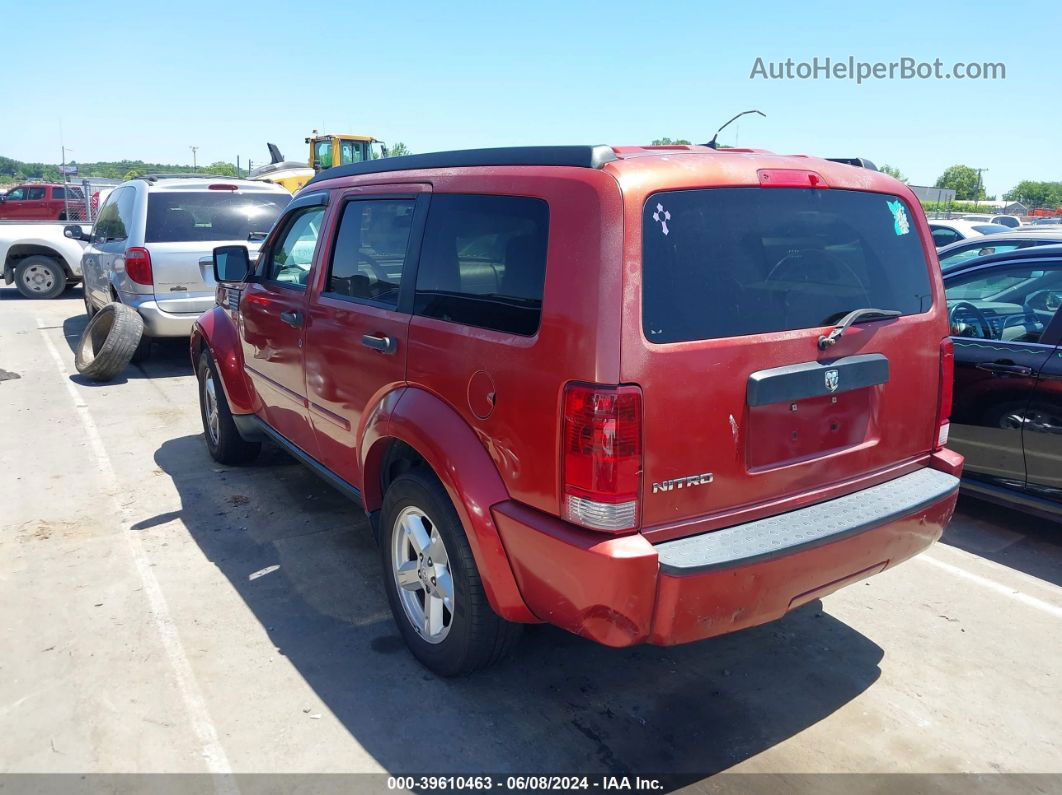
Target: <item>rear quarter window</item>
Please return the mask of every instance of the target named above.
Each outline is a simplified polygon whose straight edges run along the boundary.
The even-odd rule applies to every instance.
[[[906,315],[928,311],[933,301],[927,259],[910,207],[896,196],[844,190],[723,188],[664,192],[651,195],[643,208],[643,332],[649,341],[663,344],[820,327],[834,324],[851,310],[868,307],[897,310]]]
[[[545,278],[549,215],[547,202],[536,198],[476,195],[435,194],[431,197],[419,262],[414,309],[416,314],[460,324],[531,336],[538,332]]]

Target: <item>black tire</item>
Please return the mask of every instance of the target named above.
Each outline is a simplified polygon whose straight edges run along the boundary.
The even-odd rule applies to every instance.
[[[197,369],[199,400],[206,444],[212,457],[220,463],[232,466],[247,464],[253,461],[260,453],[262,443],[247,441],[241,436],[234,422],[217,369],[209,350],[204,350],[198,360]],[[208,415],[208,385],[213,382],[213,395],[216,402],[217,420],[217,433],[212,432]]]
[[[128,365],[135,349],[139,343],[143,330],[143,320],[136,311],[119,303],[109,303],[100,309],[87,324],[75,350],[75,365],[79,373],[93,380],[108,381],[120,374]]]
[[[131,358],[131,363],[138,364],[145,362],[150,359],[153,351],[153,344],[154,338],[145,334],[141,336],[140,341]]]
[[[62,266],[53,258],[42,255],[34,255],[21,259],[15,269],[15,283],[19,292],[26,298],[47,300],[57,297],[67,288],[67,276]]]
[[[384,497],[381,513],[380,546],[385,589],[395,622],[414,656],[427,668],[441,676],[460,676],[491,665],[502,659],[515,645],[522,633],[522,625],[506,621],[498,616],[489,605],[473,555],[458,515],[442,485],[430,470],[418,468],[404,473],[391,483]],[[424,513],[445,544],[449,572],[453,580],[454,606],[448,632],[441,641],[433,643],[421,636],[402,604],[392,563],[395,533],[399,531],[397,521],[404,510],[412,506]]]

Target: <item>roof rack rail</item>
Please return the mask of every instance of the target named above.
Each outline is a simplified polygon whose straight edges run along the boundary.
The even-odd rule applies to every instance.
[[[170,174],[164,173],[158,174],[149,174],[136,176],[132,179],[142,179],[149,182],[153,182],[162,179],[177,179],[181,178],[196,179],[242,179],[244,178],[225,175],[208,174],[200,173],[174,173]]]
[[[825,158],[827,161],[836,162],[848,165],[864,168],[875,171],[880,171],[873,162],[864,158],[854,157],[856,158]]]
[[[484,166],[561,166],[599,169],[606,163],[619,159],[611,147],[603,145],[577,145],[573,146],[531,146],[490,148],[446,151],[385,158],[334,167],[320,172],[309,181],[307,185],[333,178],[397,171]]]

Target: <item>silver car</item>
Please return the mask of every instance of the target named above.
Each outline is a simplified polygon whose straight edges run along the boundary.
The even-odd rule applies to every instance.
[[[100,210],[82,259],[86,311],[90,316],[108,302],[117,301],[136,309],[144,321],[144,339],[189,336],[194,320],[215,303],[215,284],[212,266],[212,248],[223,244],[247,245],[254,254],[291,196],[285,188],[267,183],[226,177],[188,176],[138,177],[116,187]]]

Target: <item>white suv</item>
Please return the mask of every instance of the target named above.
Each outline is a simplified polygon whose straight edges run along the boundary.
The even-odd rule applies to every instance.
[[[82,258],[86,312],[91,316],[102,306],[115,300],[136,309],[144,320],[144,353],[152,338],[188,336],[195,318],[215,304],[215,283],[212,267],[212,249],[225,243],[245,245],[255,252],[292,196],[284,187],[258,181],[200,175],[139,177],[121,184],[108,197],[97,218]]]

